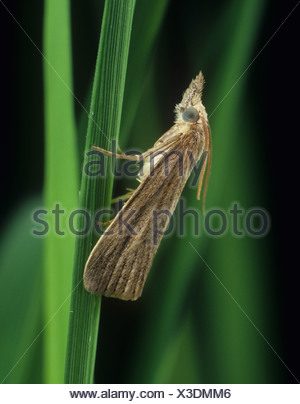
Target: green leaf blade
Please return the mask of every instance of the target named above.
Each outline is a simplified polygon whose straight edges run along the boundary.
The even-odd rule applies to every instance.
[[[92,144],[110,150],[113,138],[117,141],[120,127],[126,73],[130,39],[135,0],[126,1],[114,0],[105,3],[93,88],[85,151],[90,151]],[[76,242],[70,319],[65,372],[65,383],[92,383],[93,379],[99,321],[101,298],[87,293],[84,289],[82,281],[83,270],[92,246],[96,240],[96,235],[91,232],[84,238],[77,238]],[[93,222],[97,208],[110,206],[113,181],[112,174],[106,170],[106,176],[96,180],[83,172],[80,195],[80,207],[90,213]],[[81,216],[78,221],[78,228],[84,226],[83,219]],[[93,160],[85,155],[84,165]]]

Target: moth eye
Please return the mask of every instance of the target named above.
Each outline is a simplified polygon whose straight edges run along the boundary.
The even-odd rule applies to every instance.
[[[183,120],[187,122],[196,122],[198,120],[199,116],[198,111],[194,108],[190,107],[185,110],[182,115]]]

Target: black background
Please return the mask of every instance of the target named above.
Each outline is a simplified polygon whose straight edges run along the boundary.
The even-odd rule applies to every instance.
[[[278,282],[278,293],[280,312],[275,314],[281,319],[284,347],[281,357],[298,379],[300,379],[299,344],[300,339],[299,314],[299,303],[300,285],[298,252],[299,244],[298,180],[299,152],[299,74],[300,70],[299,57],[299,43],[300,5],[281,27],[256,60],[248,72],[250,83],[252,77],[261,76],[259,93],[254,87],[249,86],[249,91],[257,103],[261,112],[265,136],[261,140],[265,146],[266,153],[265,158],[270,192],[268,196],[271,203],[272,230],[274,241],[274,260],[276,264],[274,282]],[[14,207],[27,196],[42,191],[43,183],[43,112],[42,57],[4,7],[0,3],[1,73],[1,216],[2,229],[9,212],[13,212]],[[42,1],[32,0],[29,13],[24,0],[16,2],[5,2],[14,16],[21,24],[37,46],[42,50]],[[269,2],[265,12],[263,25],[260,31],[257,52],[262,48],[298,2],[293,1]],[[179,1],[172,1],[169,12],[171,16],[177,14],[184,5]],[[97,31],[92,29],[88,34],[91,49],[97,47]],[[212,8],[222,6],[225,1],[213,1],[202,6]],[[282,383],[295,383],[295,380],[287,370]],[[86,57],[91,59],[90,67],[94,65],[92,61],[93,54],[85,46]],[[79,84],[76,93],[81,97],[83,91]],[[74,10],[80,7],[80,2],[73,2]],[[26,136],[30,131],[33,136]]]

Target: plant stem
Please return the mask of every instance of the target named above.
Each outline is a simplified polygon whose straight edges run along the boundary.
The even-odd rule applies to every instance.
[[[129,47],[135,0],[110,0],[105,3],[93,88],[86,142],[86,151],[90,151],[93,144],[110,150],[112,138],[118,141],[126,74]],[[65,383],[92,383],[93,379],[98,333],[101,298],[87,293],[84,289],[82,280],[83,270],[92,246],[96,240],[96,236],[91,230],[86,237],[80,237],[76,238],[72,294],[71,302],[65,373]],[[80,208],[89,213],[93,223],[94,215],[97,210],[110,205],[113,181],[112,174],[108,174],[100,179],[86,175],[83,169],[80,196]],[[85,228],[85,215],[79,215],[78,226],[79,230]],[[84,166],[96,160],[95,154],[87,156],[85,153]]]

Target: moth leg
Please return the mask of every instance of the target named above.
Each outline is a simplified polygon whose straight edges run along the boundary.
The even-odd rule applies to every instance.
[[[117,149],[118,153],[121,155],[125,155],[125,154],[122,149],[121,149],[119,145],[118,144]]]
[[[125,194],[121,196],[117,197],[111,200],[113,201],[110,202],[114,203],[118,202],[120,200],[125,201],[129,199],[135,191],[135,190],[130,188],[126,188],[127,191],[129,191]]]
[[[142,161],[153,153],[159,154],[159,152],[163,151],[169,146],[177,141],[180,137],[180,135],[177,135],[170,139],[165,142],[160,143],[149,149],[145,152],[139,155],[135,155],[117,154],[106,150],[97,146],[92,146],[92,149],[102,152],[102,153],[112,157],[134,161],[138,161],[138,162]]]
[[[138,161],[142,160],[142,155],[134,155],[118,154],[108,151],[102,148],[96,146],[92,146],[92,149],[96,150],[102,153],[112,157],[134,161]]]
[[[95,222],[95,223],[102,227],[104,227],[110,225],[114,219],[112,219],[106,222],[97,222],[99,221]]]

